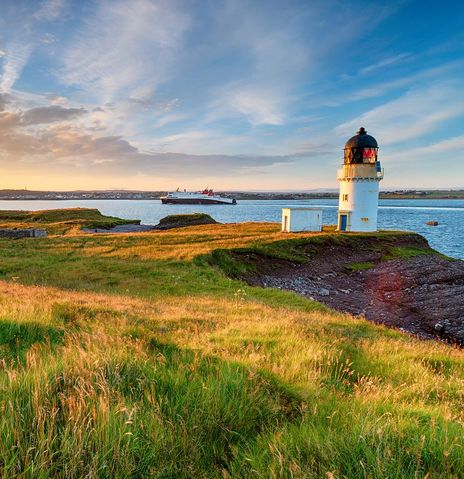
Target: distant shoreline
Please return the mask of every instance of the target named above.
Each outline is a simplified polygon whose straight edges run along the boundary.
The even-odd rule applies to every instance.
[[[144,201],[151,200],[160,201],[160,196],[152,197],[110,196],[112,195],[104,196],[70,196],[66,197],[40,196],[21,196],[17,197],[5,196],[0,196],[0,200],[7,201],[78,201],[111,200],[119,200]],[[325,195],[321,196],[311,195],[287,195],[251,196],[245,196],[236,195],[235,198],[239,201],[290,201],[338,199],[338,195]],[[402,196],[396,195],[381,194],[379,198],[383,200],[464,200],[464,196],[412,196],[406,195]]]
[[[149,191],[127,190],[84,190],[62,191],[53,191],[18,189],[2,189],[0,193],[0,200],[19,201],[36,201],[51,200],[55,201],[78,200],[157,200],[166,195],[168,191],[157,190]],[[267,192],[251,191],[225,191],[217,191],[217,194],[233,197],[238,201],[247,200],[281,200],[285,201],[339,199],[338,191],[299,191],[287,192],[271,191]],[[464,200],[464,189],[432,189],[428,190],[412,189],[399,189],[380,192],[380,199],[397,199],[401,200],[410,199],[456,199]]]

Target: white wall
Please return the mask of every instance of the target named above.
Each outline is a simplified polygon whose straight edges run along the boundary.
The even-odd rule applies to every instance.
[[[346,231],[351,231],[368,232],[377,230],[378,196],[379,198],[379,180],[375,179],[360,179],[340,180],[339,211],[339,215],[347,213],[348,219]],[[345,195],[348,195],[347,200]]]
[[[282,208],[282,231],[293,232],[316,231],[322,231],[322,209],[288,208]]]

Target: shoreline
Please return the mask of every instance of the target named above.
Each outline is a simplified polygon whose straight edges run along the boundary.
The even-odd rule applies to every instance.
[[[0,201],[86,201],[107,200],[116,201],[120,200],[131,201],[145,201],[150,200],[157,201],[161,201],[159,197],[132,198],[130,197],[123,198],[119,197],[79,197],[59,198],[37,197],[18,198],[4,197],[0,197]],[[254,197],[250,198],[239,198],[238,201],[294,201],[317,200],[338,200],[338,195],[336,196],[322,196],[300,197],[278,197],[258,198]],[[440,197],[426,197],[420,196],[414,197],[406,196],[402,197],[394,196],[385,196],[381,194],[379,198],[381,200],[396,200],[400,201],[409,200],[449,200],[464,201],[464,197],[450,197],[446,196]]]

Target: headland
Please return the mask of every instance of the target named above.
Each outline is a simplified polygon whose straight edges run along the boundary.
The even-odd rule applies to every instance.
[[[2,219],[2,227],[33,227],[47,229],[48,238],[0,239],[0,392],[1,416],[0,467],[4,477],[181,477],[288,477],[281,471],[292,471],[293,477],[459,477],[462,469],[464,349],[448,342],[447,330],[434,329],[441,340],[427,339],[367,320],[359,314],[341,313],[330,298],[356,296],[362,284],[389,284],[388,294],[402,290],[401,281],[414,269],[430,264],[450,271],[462,264],[437,255],[419,236],[394,232],[341,235],[328,228],[321,233],[284,234],[275,223],[206,224],[139,233],[105,234],[82,233],[82,228],[138,222],[107,217],[90,209],[42,212],[30,221],[30,214]],[[400,304],[403,297],[381,297],[381,304]],[[293,288],[286,283],[304,275],[308,282]],[[441,288],[438,270],[433,284]]]

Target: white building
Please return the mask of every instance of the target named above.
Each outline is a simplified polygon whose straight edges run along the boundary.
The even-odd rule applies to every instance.
[[[290,207],[288,208],[282,208],[282,231],[287,232],[322,231],[322,209],[302,207]]]
[[[379,189],[379,184],[383,177],[383,170],[378,159],[378,144],[374,137],[367,135],[365,128],[360,128],[357,134],[346,143],[344,151],[344,163],[337,175],[340,186],[338,221],[338,231],[372,232],[377,230],[377,220]]]

